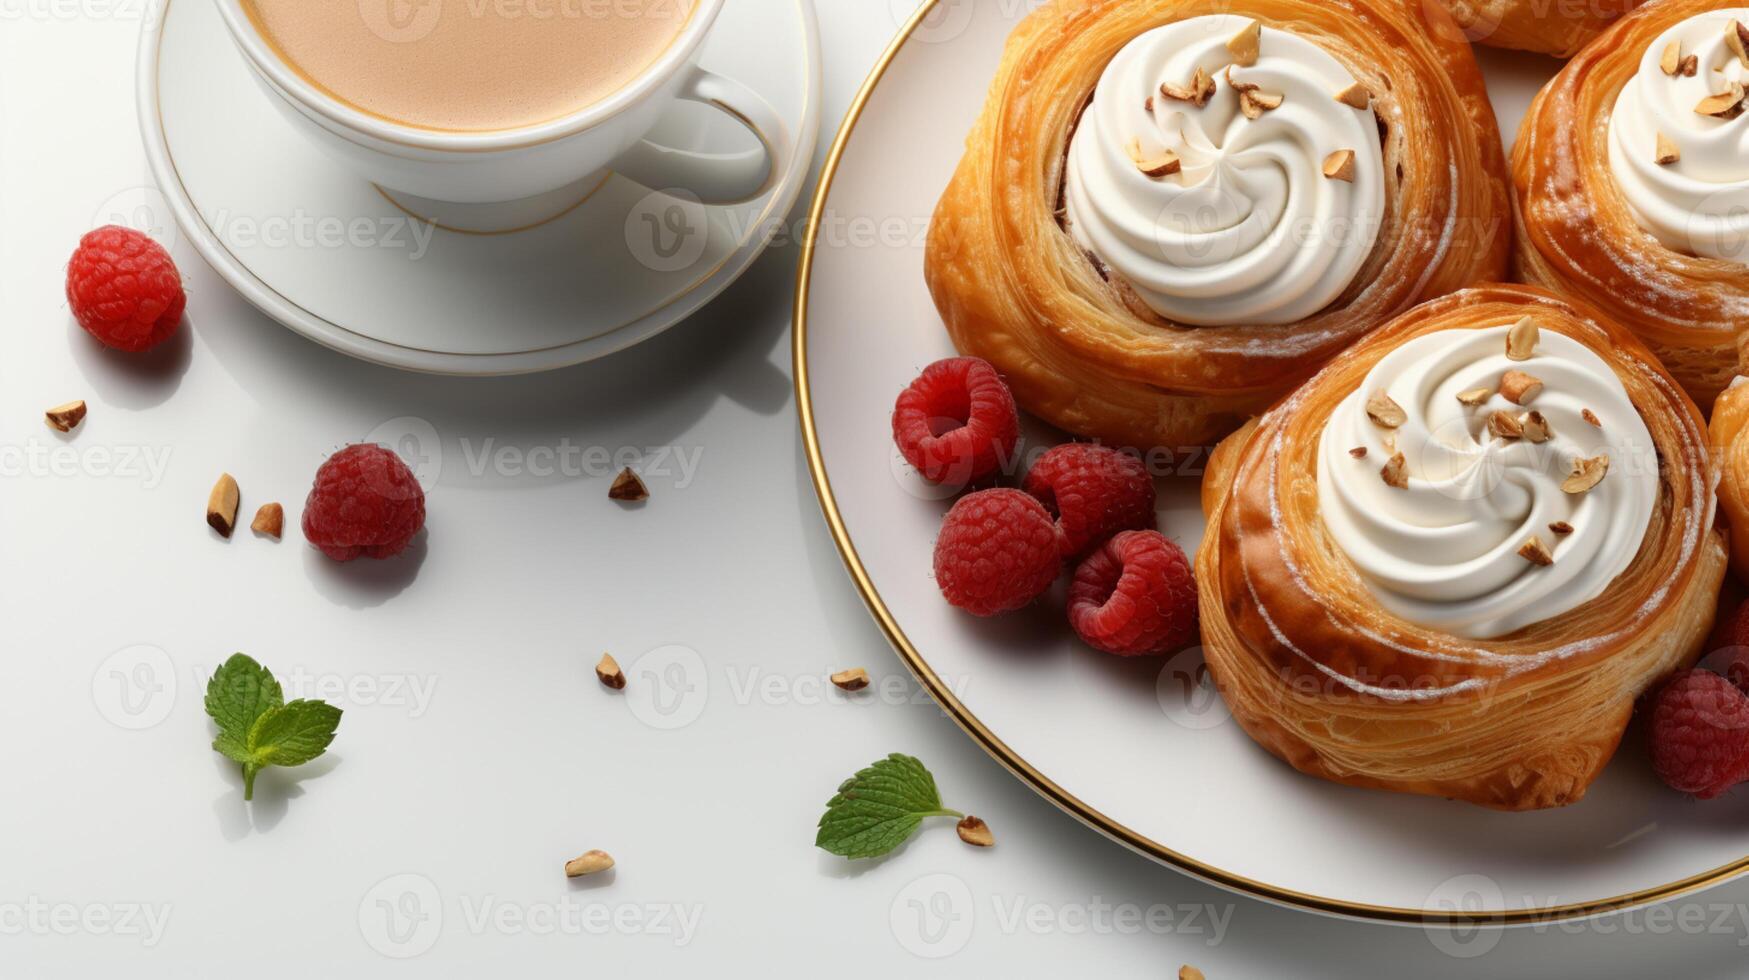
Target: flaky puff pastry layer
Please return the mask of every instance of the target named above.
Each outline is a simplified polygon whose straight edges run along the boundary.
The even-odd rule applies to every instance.
[[[1724,6],[1707,0],[1658,0],[1620,19],[1572,59],[1537,95],[1524,117],[1511,157],[1517,233],[1514,260],[1514,277],[1578,297],[1638,334],[1700,405],[1710,405],[1736,371],[1736,338],[1749,311],[1749,267],[1733,261],[1694,256],[1670,249],[1638,225],[1611,172],[1608,158],[1609,119],[1619,93],[1638,68],[1647,47],[1664,31],[1686,18]]]
[[[1634,9],[1643,0],[1447,0],[1448,9],[1468,40],[1488,46],[1537,52],[1560,58],[1570,57],[1617,19]],[[1441,0],[1409,0],[1413,2],[1437,3]]]
[[[1389,0],[1209,0],[1052,0],[1025,18],[1011,36],[983,113],[967,141],[966,153],[934,213],[926,256],[926,279],[952,339],[962,352],[988,359],[1004,373],[1022,407],[1065,430],[1130,448],[1206,446],[1307,378],[1326,360],[1418,300],[1504,274],[1511,224],[1499,134],[1474,57],[1440,7]],[[1387,186],[1386,212],[1375,248],[1348,291],[1313,317],[1292,324],[1189,327],[1167,321],[1126,298],[1126,287],[1108,281],[1055,217],[1067,146],[1081,113],[1110,59],[1131,40],[1162,24],[1206,14],[1242,14],[1319,43],[1371,91],[1381,131]]]
[[[1691,662],[1710,628],[1726,561],[1722,533],[1714,528],[1716,468],[1708,456],[1706,426],[1692,401],[1632,334],[1589,310],[1530,286],[1490,286],[1462,291],[1419,306],[1372,335],[1274,408],[1219,445],[1204,482],[1208,529],[1196,560],[1205,657],[1232,714],[1256,742],[1305,773],[1346,784],[1455,798],[1494,808],[1522,811],[1576,802],[1614,752],[1638,695],[1669,672]],[[1319,517],[1316,456],[1325,421],[1384,355],[1414,337],[1438,330],[1508,325],[1525,316],[1585,344],[1611,365],[1644,420],[1659,454],[1660,491],[1642,546],[1627,569],[1597,599],[1498,639],[1468,641],[1386,614]]]
[[[1732,568],[1740,581],[1749,582],[1749,378],[1739,377],[1722,392],[1713,406],[1709,429],[1714,456],[1721,471],[1721,479],[1718,492],[1719,504],[1729,528]]]

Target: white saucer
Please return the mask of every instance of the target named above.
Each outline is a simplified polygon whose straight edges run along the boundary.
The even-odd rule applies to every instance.
[[[701,63],[762,93],[788,122],[791,164],[767,197],[736,207],[704,208],[612,176],[578,192],[579,204],[556,220],[512,234],[484,235],[446,231],[419,220],[298,136],[271,105],[227,35],[212,0],[164,0],[145,21],[139,52],[138,108],[150,165],[181,232],[220,275],[267,315],[320,344],[369,361],[405,369],[459,375],[497,375],[549,370],[600,357],[652,337],[699,309],[741,275],[780,232],[810,170],[819,127],[820,63],[818,29],[811,0],[765,0],[727,5]],[[682,104],[653,135],[680,148],[735,151],[752,142],[739,128],[704,108]]]
[[[1499,813],[1456,802],[1348,788],[1301,775],[1261,750],[1232,722],[1193,649],[1167,659],[1108,657],[1076,643],[1063,618],[1061,592],[1019,614],[987,621],[963,615],[943,602],[930,572],[931,550],[949,501],[919,481],[893,450],[890,419],[894,398],[923,365],[954,352],[924,282],[919,237],[851,249],[822,233],[804,243],[795,325],[796,383],[806,451],[827,520],[860,594],[906,664],[969,735],[1043,795],[1101,832],[1167,865],[1270,901],[1346,916],[1395,922],[1540,924],[1670,899],[1749,870],[1749,793],[1696,804],[1654,778],[1637,725],[1587,797],[1569,808],[1530,813]],[[811,229],[822,230],[821,215],[929,215],[963,150],[1016,17],[1037,7],[1003,0],[927,0],[856,99],[822,174]],[[1531,96],[1558,65],[1550,59],[1482,50],[1478,53],[1508,142]],[[1203,535],[1197,480],[1206,457],[1198,453],[1160,481],[1160,528],[1190,551]],[[1024,449],[1037,451],[1064,438],[1030,423]]]

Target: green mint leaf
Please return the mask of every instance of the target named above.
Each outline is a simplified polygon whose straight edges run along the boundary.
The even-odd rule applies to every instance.
[[[299,699],[286,704],[280,684],[265,667],[240,652],[228,659],[209,681],[205,701],[206,710],[220,729],[211,747],[242,766],[245,787],[244,800],[252,800],[255,776],[268,765],[297,766],[321,756],[334,738],[342,711],[324,702]]]
[[[932,774],[917,758],[895,753],[869,766],[841,784],[820,819],[815,844],[826,851],[847,858],[870,858],[887,854],[905,842],[927,817],[940,816],[963,817],[959,812],[943,808]]]
[[[212,743],[213,748],[230,759],[239,763],[247,764],[252,761],[247,745],[247,735],[240,738],[229,733],[221,733]]]
[[[220,745],[220,740],[239,746],[244,744],[251,729],[262,714],[284,703],[282,688],[270,672],[245,654],[237,653],[228,659],[214,674],[208,683],[205,698],[205,709],[218,725],[220,737],[213,747],[232,758],[237,758],[233,753]]]
[[[342,711],[322,701],[299,699],[262,714],[249,733],[247,745],[252,762],[261,765],[296,766],[306,763],[322,755],[335,736]]]

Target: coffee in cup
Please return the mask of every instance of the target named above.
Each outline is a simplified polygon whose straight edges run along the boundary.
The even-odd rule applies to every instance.
[[[311,85],[345,105],[402,126],[447,132],[492,132],[518,129],[562,118],[601,101],[640,77],[680,36],[693,12],[696,0],[240,0],[246,13],[274,53]]]

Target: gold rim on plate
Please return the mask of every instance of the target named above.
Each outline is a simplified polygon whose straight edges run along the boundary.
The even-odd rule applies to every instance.
[[[1272,902],[1356,919],[1424,925],[1521,925],[1581,918],[1670,899],[1724,882],[1749,869],[1749,856],[1708,871],[1659,886],[1592,901],[1532,908],[1440,911],[1359,903],[1279,887],[1209,865],[1140,834],[1076,798],[1014,751],[967,709],[907,637],[876,588],[855,547],[838,508],[823,459],[812,409],[807,354],[807,321],[811,274],[820,226],[837,171],[859,119],[883,77],[915,31],[944,0],[924,0],[877,62],[854,98],[829,150],[810,209],[799,263],[793,315],[793,366],[801,432],[812,480],[829,529],[858,593],[900,658],[948,715],[997,761],[1061,809],[1104,834],[1149,857],[1217,885]]]

